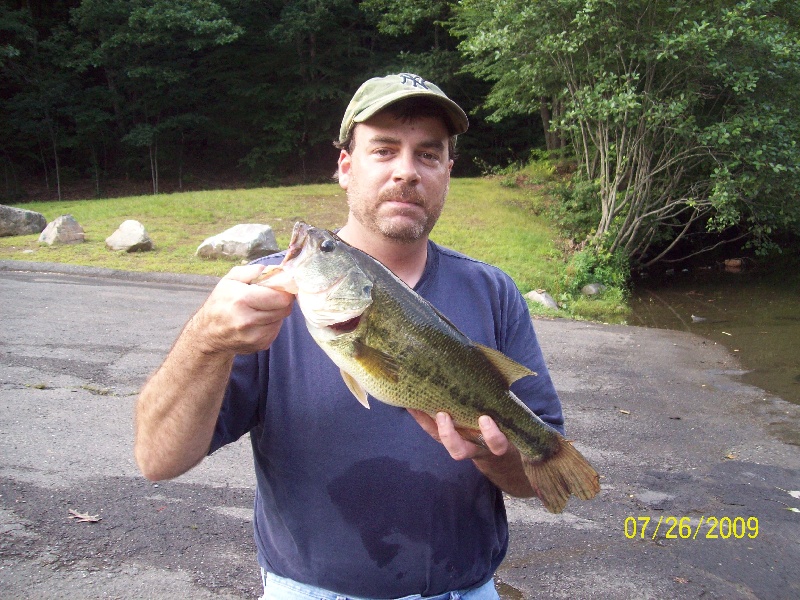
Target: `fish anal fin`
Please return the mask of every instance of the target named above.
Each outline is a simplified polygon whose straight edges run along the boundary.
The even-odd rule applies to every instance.
[[[357,380],[344,370],[340,370],[343,380],[350,391],[363,406],[368,409],[370,408],[366,391]]]
[[[481,433],[478,429],[469,428],[456,425],[455,428],[458,433],[466,440],[484,448],[487,448],[486,444]]]
[[[559,436],[558,445],[553,453],[544,458],[534,460],[522,455],[524,470],[531,486],[548,511],[554,513],[562,512],[570,496],[574,495],[581,499],[586,500],[593,498],[600,490],[599,475],[577,449],[567,440]]]
[[[398,382],[400,366],[397,360],[390,355],[378,349],[372,347],[357,339],[353,343],[353,357],[360,363],[363,368],[375,377],[386,379],[394,383]]]
[[[526,376],[536,376],[537,374],[524,366],[511,359],[498,350],[476,343],[475,345],[503,376],[506,380],[509,386],[516,381]]]

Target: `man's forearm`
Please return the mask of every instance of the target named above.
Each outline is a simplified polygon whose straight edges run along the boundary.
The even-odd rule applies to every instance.
[[[194,329],[194,320],[190,320],[161,366],[142,389],[136,407],[135,457],[141,471],[148,479],[157,480],[172,478],[184,473],[200,462],[208,452],[233,361],[234,354],[204,352],[197,342]]]

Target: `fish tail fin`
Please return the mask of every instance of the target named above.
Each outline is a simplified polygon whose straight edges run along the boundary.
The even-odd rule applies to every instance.
[[[583,500],[592,499],[600,490],[599,475],[577,449],[567,440],[559,436],[556,451],[547,457],[534,460],[522,455],[525,473],[536,494],[549,512],[556,513],[562,512],[571,494]]]

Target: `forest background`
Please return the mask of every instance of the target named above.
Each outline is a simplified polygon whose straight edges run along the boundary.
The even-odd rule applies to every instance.
[[[60,199],[79,182],[84,198],[129,194],[136,184],[155,194],[179,190],[329,182],[336,154],[332,146],[345,105],[362,80],[391,72],[413,72],[437,83],[469,113],[472,128],[459,142],[456,176],[503,174],[511,186],[526,182],[509,174],[532,161],[548,160],[561,175],[549,191],[557,220],[577,252],[575,260],[587,272],[606,273],[611,284],[629,267],[681,260],[727,245],[762,255],[796,249],[800,224],[800,4],[776,0],[717,1],[597,0],[265,0],[4,0],[0,5],[0,142],[3,173],[0,202],[21,203],[32,197]]]

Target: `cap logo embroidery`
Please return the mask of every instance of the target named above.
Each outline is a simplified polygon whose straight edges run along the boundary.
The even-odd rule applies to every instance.
[[[401,79],[401,84],[406,85],[410,85],[414,87],[420,87],[426,90],[430,89],[425,85],[425,80],[421,77],[413,74],[407,73],[400,73],[399,76]]]

